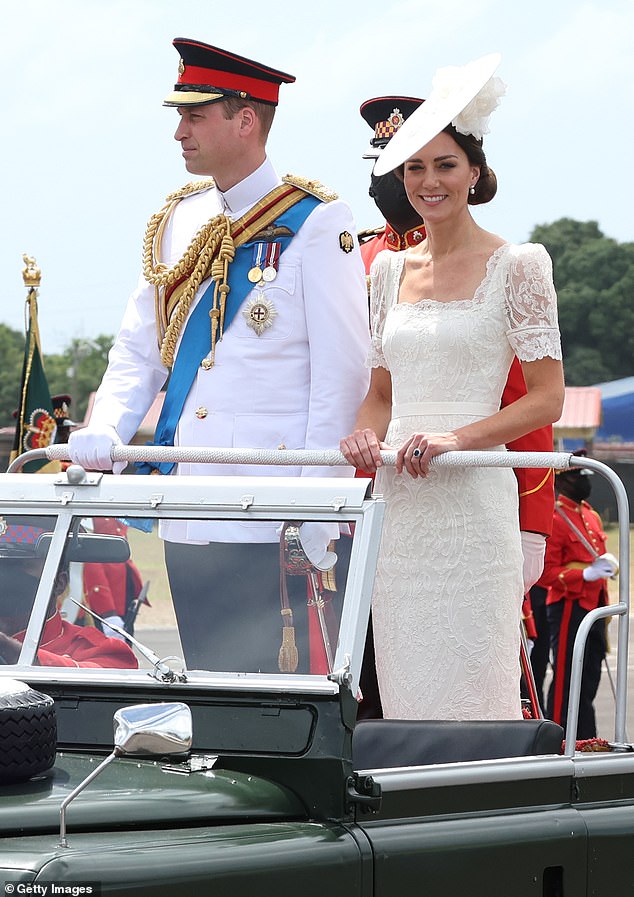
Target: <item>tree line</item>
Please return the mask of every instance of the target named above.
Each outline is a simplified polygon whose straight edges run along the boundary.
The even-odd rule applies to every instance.
[[[60,354],[47,354],[45,350],[45,340],[42,346],[44,367],[51,395],[64,394],[71,396],[70,416],[73,420],[81,422],[84,418],[90,394],[96,389],[107,366],[107,355],[114,339],[113,335],[99,335],[94,340],[73,338],[67,348]],[[2,376],[0,380],[0,427],[14,426],[15,421],[13,415],[18,407],[21,385],[21,378],[25,347],[25,334],[0,323],[0,357],[2,361]]]
[[[553,259],[554,280],[558,295],[560,325],[562,337],[566,383],[571,386],[583,386],[634,375],[634,243],[621,243],[604,235],[595,221],[581,222],[565,217],[551,224],[535,226],[529,240],[544,244]],[[92,339],[73,339],[61,354],[48,354],[43,336],[44,366],[52,395],[67,394],[72,397],[71,418],[83,421],[90,394],[97,388],[107,364],[107,355],[113,340],[112,335],[100,335]],[[3,375],[0,379],[0,426],[10,426],[14,423],[13,412],[17,408],[25,341],[25,334],[0,324],[0,355]]]

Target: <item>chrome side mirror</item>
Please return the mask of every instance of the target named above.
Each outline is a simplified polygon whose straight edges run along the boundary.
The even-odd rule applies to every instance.
[[[114,753],[118,756],[186,756],[191,749],[192,737],[192,724],[190,708],[182,703],[165,703],[136,705],[118,710],[114,715]]]
[[[186,704],[179,702],[135,705],[116,711],[113,718],[114,730],[114,748],[111,754],[100,764],[65,798],[60,807],[60,847],[68,847],[66,835],[66,808],[84,789],[97,776],[117,757],[132,756],[143,757],[164,756],[185,758],[190,751],[192,742],[192,722],[190,709]]]

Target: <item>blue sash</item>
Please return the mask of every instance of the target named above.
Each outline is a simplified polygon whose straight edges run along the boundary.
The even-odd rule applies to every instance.
[[[172,370],[154,438],[150,445],[173,446],[176,429],[188,394],[202,360],[208,355],[211,345],[211,337],[209,313],[212,307],[214,284],[212,280],[189,318],[185,328]],[[230,290],[227,295],[224,316],[224,332],[226,332],[248,293],[253,287],[247,276],[252,264],[252,241],[237,247],[234,259],[229,266],[228,283]],[[275,241],[281,243],[281,254],[287,248],[295,234],[321,200],[307,195],[275,220],[275,226],[284,226],[292,231],[291,235],[278,237]],[[137,462],[138,473],[147,474],[156,469],[163,474],[169,474],[174,466],[174,462]]]

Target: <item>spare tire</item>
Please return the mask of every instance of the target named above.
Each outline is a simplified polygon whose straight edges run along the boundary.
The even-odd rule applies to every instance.
[[[52,698],[33,689],[23,682],[12,679],[0,679],[0,782],[12,782],[28,779],[51,768],[55,762],[57,735],[55,704]]]

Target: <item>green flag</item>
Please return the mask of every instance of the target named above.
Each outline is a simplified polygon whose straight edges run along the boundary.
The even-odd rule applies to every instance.
[[[16,415],[16,427],[11,460],[27,450],[46,447],[54,441],[56,426],[50,392],[43,365],[37,316],[37,289],[30,287],[27,299],[27,332],[18,409]],[[55,472],[61,468],[58,462],[50,462],[43,460],[30,462],[22,469],[26,472]]]

